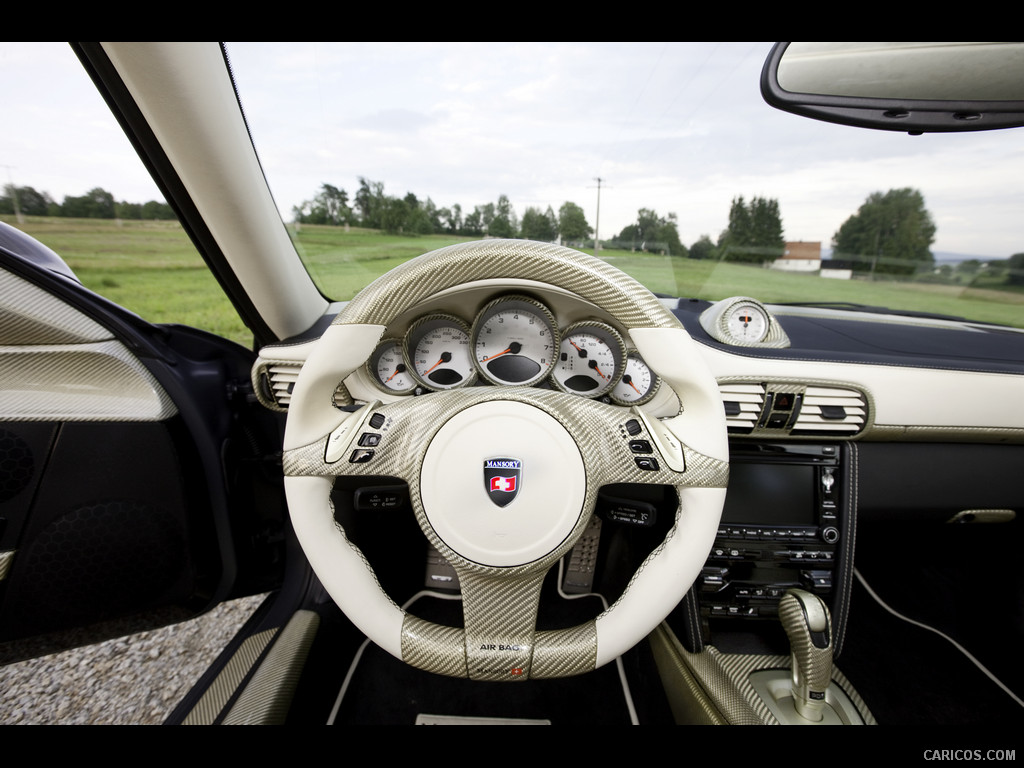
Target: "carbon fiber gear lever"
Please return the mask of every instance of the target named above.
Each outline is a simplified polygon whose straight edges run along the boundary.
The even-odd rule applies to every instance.
[[[779,616],[790,642],[792,659],[792,679],[794,703],[797,713],[809,721],[818,722],[822,720],[825,703],[825,693],[831,681],[833,655],[830,616],[827,606],[819,597],[803,590],[791,589],[786,592],[779,604]]]

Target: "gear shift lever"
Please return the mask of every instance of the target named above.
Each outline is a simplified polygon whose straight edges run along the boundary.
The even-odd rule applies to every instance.
[[[807,720],[817,722],[822,721],[825,702],[825,692],[830,684],[832,669],[832,651],[831,622],[829,612],[821,598],[803,590],[791,589],[786,592],[779,604],[779,615],[790,642],[792,658],[792,681],[794,705],[798,713]]]

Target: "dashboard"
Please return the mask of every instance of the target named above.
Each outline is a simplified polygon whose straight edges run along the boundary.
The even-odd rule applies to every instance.
[[[1024,410],[1012,405],[1024,400],[1024,331],[959,321],[810,307],[767,305],[747,296],[714,302],[668,298],[661,300],[684,325],[719,384],[730,436],[739,439],[831,439],[1024,443]],[[339,383],[337,404],[396,400],[446,389],[473,386],[529,386],[553,388],[622,405],[641,405],[647,414],[660,419],[677,414],[681,406],[669,387],[661,387],[633,346],[628,332],[603,308],[550,284],[525,280],[482,280],[443,290],[410,307],[389,323],[368,362]],[[262,349],[253,371],[254,388],[265,407],[286,412],[298,373],[316,339],[299,338]]]
[[[1024,458],[1024,362],[1024,332],[961,321],[822,308],[767,305],[751,297],[739,296],[716,302],[662,298],[696,343],[694,349],[715,376],[725,411],[733,469],[721,529],[689,603],[687,647],[700,647],[711,627],[774,620],[779,595],[794,585],[816,592],[829,602],[839,626],[845,622],[852,572],[852,549],[859,520],[948,519],[966,509],[1019,507],[1014,469]],[[637,406],[652,419],[672,417],[687,406],[647,368],[623,326],[607,310],[569,291],[539,281],[479,280],[442,290],[410,306],[388,323],[368,361],[339,383],[335,403],[341,407],[377,400],[390,402],[473,386],[551,388],[625,407]],[[257,393],[266,407],[286,412],[294,383],[314,340],[298,339],[263,349],[252,373]],[[626,487],[599,498],[598,515],[614,525],[673,516],[674,500],[645,497]]]

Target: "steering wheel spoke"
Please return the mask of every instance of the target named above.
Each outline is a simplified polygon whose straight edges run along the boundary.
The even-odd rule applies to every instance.
[[[308,444],[284,451],[283,459],[285,476],[306,476],[335,477],[345,475],[385,475],[407,480],[417,452],[424,439],[424,422],[414,417],[410,403],[405,401],[386,404],[376,399],[352,411],[339,412],[340,421],[331,431]]]

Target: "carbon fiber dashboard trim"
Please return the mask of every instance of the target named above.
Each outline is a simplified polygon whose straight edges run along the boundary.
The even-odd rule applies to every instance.
[[[656,653],[663,678],[675,666],[679,666],[692,680],[685,692],[675,690],[676,695],[695,697],[696,701],[686,704],[690,711],[695,707],[712,723],[719,716],[729,725],[779,725],[778,721],[758,694],[749,680],[751,673],[764,670],[791,669],[791,657],[753,654],[725,654],[708,645],[702,653],[692,653],[683,648],[670,629],[663,625],[651,638],[662,647]],[[833,667],[831,681],[846,693],[867,725],[877,724],[866,704],[849,681],[837,668]],[[680,684],[677,679],[673,679],[676,686]]]
[[[103,341],[86,344],[51,346],[20,346],[0,348],[0,415],[9,420],[84,421],[160,421],[177,414],[176,407],[152,374],[118,341]]]
[[[67,345],[101,341],[112,339],[112,334],[90,318],[33,284],[6,271],[0,271],[0,347],[9,346]]]

